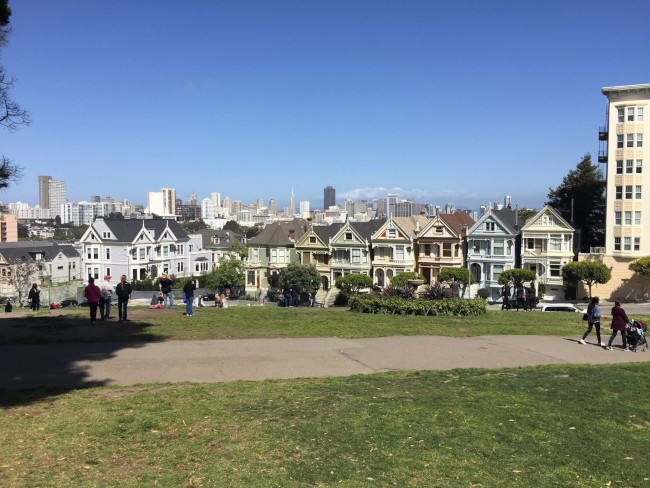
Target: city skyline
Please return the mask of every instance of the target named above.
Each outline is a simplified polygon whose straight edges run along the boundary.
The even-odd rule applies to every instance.
[[[383,198],[390,192],[420,202],[474,209],[510,193],[513,205],[541,208],[550,187],[556,187],[586,152],[598,155],[597,131],[606,107],[600,92],[601,87],[648,82],[650,69],[629,46],[648,46],[650,35],[645,29],[629,29],[624,18],[611,18],[610,4],[601,1],[552,5],[470,2],[466,4],[363,2],[200,3],[183,6],[167,1],[134,1],[125,12],[102,4],[73,1],[61,5],[40,0],[12,3],[10,43],[2,49],[2,61],[8,73],[17,79],[13,97],[32,114],[32,125],[14,133],[0,132],[3,153],[24,169],[23,181],[0,193],[1,202],[38,203],[37,175],[50,174],[67,183],[68,199],[82,201],[97,193],[145,204],[147,191],[173,187],[184,201],[191,193],[204,197],[215,191],[241,201],[276,198],[279,208],[287,205],[292,187],[297,201],[309,201],[312,208],[321,208],[324,185],[336,187],[338,201]],[[632,1],[630,8],[645,12],[645,2]],[[607,58],[607,70],[593,70]],[[182,35],[170,36],[169,25]]]

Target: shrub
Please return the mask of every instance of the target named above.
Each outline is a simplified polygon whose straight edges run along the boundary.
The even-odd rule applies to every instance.
[[[440,282],[437,282],[433,285],[426,286],[424,290],[420,292],[420,298],[431,300],[451,299],[451,290],[447,287],[443,286]]]
[[[481,298],[486,299],[490,297],[490,292],[488,289],[484,288],[480,288],[477,293],[477,295]]]
[[[485,314],[487,309],[487,302],[483,299],[456,299],[428,300],[424,299],[410,300],[397,297],[373,295],[353,296],[349,299],[350,310],[355,312],[366,313],[401,315],[416,315],[427,316],[432,315],[455,316],[476,316]]]
[[[371,288],[373,284],[373,280],[370,276],[362,274],[349,274],[349,275],[338,277],[335,282],[335,286],[340,290],[344,291],[349,294],[357,293],[361,290],[367,288]]]
[[[546,284],[544,283],[538,283],[538,298],[540,299],[544,298],[546,291]]]
[[[422,280],[427,281],[423,275],[413,272],[405,272],[395,275],[391,280],[391,285],[396,286],[407,286],[409,280]]]
[[[334,304],[336,306],[344,306],[348,305],[349,300],[351,296],[347,291],[342,290],[337,293]]]
[[[415,299],[416,289],[412,286],[408,285],[400,286],[396,286],[391,283],[386,289],[384,293],[388,296],[398,297],[406,299]]]

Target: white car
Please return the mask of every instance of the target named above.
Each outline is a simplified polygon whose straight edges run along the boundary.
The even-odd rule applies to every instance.
[[[551,304],[546,304],[542,306],[542,312],[575,312],[583,314],[587,311],[584,309],[579,308],[575,305],[570,303],[549,303]]]

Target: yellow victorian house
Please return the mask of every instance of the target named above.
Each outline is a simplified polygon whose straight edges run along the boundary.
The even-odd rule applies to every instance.
[[[313,264],[318,271],[321,277],[321,286],[324,291],[328,291],[332,285],[330,281],[331,263],[331,251],[329,243],[330,239],[340,231],[343,224],[339,223],[325,226],[310,226],[302,237],[295,244],[299,264]]]

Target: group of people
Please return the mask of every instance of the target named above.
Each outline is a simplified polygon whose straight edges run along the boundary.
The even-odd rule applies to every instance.
[[[131,283],[128,283],[126,275],[122,275],[120,281],[114,289],[110,282],[111,276],[106,274],[103,281],[99,286],[95,285],[95,281],[93,277],[89,277],[88,284],[84,290],[84,295],[89,304],[91,324],[95,325],[96,321],[97,310],[99,307],[101,320],[105,320],[109,319],[112,300],[112,295],[115,294],[118,299],[118,313],[119,321],[127,321],[127,307],[132,291]]]
[[[501,288],[502,310],[509,310],[516,307],[517,312],[521,308],[525,311],[530,311],[535,309],[537,305],[536,292],[534,282],[531,282],[530,287],[524,287],[523,283],[519,283],[513,290],[510,280]],[[515,303],[511,303],[513,298],[515,299]]]
[[[287,282],[283,287],[284,303],[284,307],[292,307],[299,306],[300,302],[300,290],[297,284],[291,284]]]
[[[623,350],[629,350],[626,332],[629,326],[634,324],[634,321],[630,321],[625,311],[621,306],[621,302],[617,300],[614,302],[614,306],[611,311],[611,318],[612,320],[610,328],[613,331],[606,346],[602,341],[600,331],[600,321],[604,318],[601,314],[598,297],[593,297],[587,309],[586,316],[588,323],[588,329],[579,341],[580,344],[586,344],[585,340],[594,328],[595,329],[599,346],[603,347],[607,350],[611,350],[613,341],[618,333],[620,332],[622,339]]]

